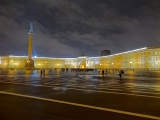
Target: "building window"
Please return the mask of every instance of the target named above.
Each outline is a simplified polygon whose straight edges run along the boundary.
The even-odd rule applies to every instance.
[[[95,59],[94,63],[97,64],[99,64],[99,59]]]

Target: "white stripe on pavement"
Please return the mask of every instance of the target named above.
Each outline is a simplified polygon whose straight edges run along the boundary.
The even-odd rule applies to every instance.
[[[65,101],[58,100],[46,98],[32,96],[20,94],[12,93],[8,92],[0,91],[1,94],[5,94],[17,96],[22,97],[34,99],[53,102],[64,104],[76,106],[88,108],[92,108],[93,109],[105,111],[117,113],[128,115],[139,117],[148,118],[157,120],[160,119],[160,117],[149,115],[142,114],[130,112],[118,110],[106,108],[93,106],[89,105],[82,104],[69,102]]]

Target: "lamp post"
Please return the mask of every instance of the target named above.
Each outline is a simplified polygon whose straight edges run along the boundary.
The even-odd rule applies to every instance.
[[[38,64],[38,68],[42,68],[41,67],[40,65],[42,64]]]
[[[99,69],[100,71],[101,73],[101,63]]]
[[[57,69],[59,69],[59,64],[57,64]]]
[[[112,70],[113,68],[114,63],[110,63],[112,64]]]
[[[132,61],[130,61],[130,70],[132,66]]]
[[[12,59],[10,62],[10,67],[12,70],[13,61]]]
[[[17,63],[13,63],[15,64],[15,68],[17,69]]]
[[[48,63],[49,62],[45,61],[45,68],[48,68]]]

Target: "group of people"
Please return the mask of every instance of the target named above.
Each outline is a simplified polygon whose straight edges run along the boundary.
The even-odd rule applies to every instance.
[[[122,78],[123,73],[124,75],[124,70],[120,69],[122,70],[117,71],[119,72],[119,76],[121,80]],[[103,71],[105,70],[102,70],[102,74],[103,76],[105,72]],[[114,77],[114,71],[115,73],[114,69],[112,72],[112,73]]]
[[[41,70],[43,69],[40,70],[40,75],[41,77],[45,77],[45,69]],[[119,76],[121,80],[122,78],[123,73],[124,75],[124,70],[120,69],[122,70],[119,70]],[[102,75],[104,75],[104,70],[102,70]],[[113,74],[114,74],[114,73],[113,72]]]

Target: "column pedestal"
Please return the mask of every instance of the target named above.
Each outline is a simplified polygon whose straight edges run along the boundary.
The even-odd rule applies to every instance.
[[[28,69],[34,69],[35,68],[34,65],[34,61],[31,59],[27,60],[26,63],[25,68]]]

